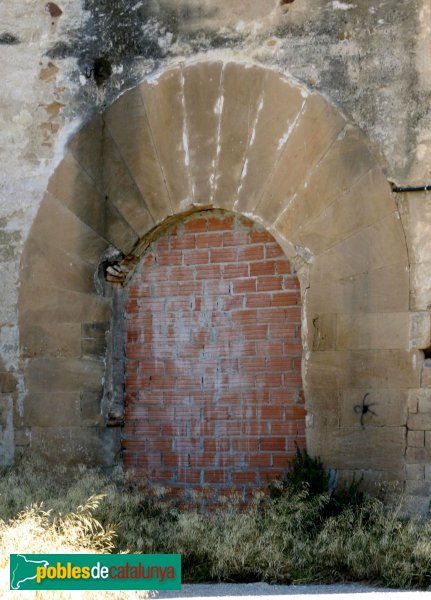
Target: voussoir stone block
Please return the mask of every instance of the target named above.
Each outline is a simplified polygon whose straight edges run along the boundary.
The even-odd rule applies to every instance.
[[[338,136],[336,140],[312,170],[308,173],[307,180],[299,186],[294,196],[286,203],[286,207],[276,221],[276,225],[287,239],[299,235],[308,222],[319,217],[326,207],[331,205],[341,196],[345,194],[354,186],[364,179],[364,186],[368,183],[366,174],[375,166],[375,159],[364,144],[363,136],[354,128],[347,126]],[[383,179],[387,183],[380,170],[376,168],[376,178]],[[368,190],[369,195],[374,195],[374,191]],[[336,171],[337,177],[333,176]]]
[[[228,63],[223,68],[221,91],[223,103],[220,119],[216,163],[216,171],[212,193],[212,201],[215,206],[228,209],[232,208],[240,182],[249,142],[251,138],[259,107],[262,94],[263,83],[266,73],[265,69],[253,65],[245,69],[240,64]]]
[[[167,71],[161,75],[156,82],[144,82],[141,86],[142,94],[149,126],[157,155],[166,185],[171,209],[175,214],[178,210],[181,205],[183,210],[192,204],[193,196],[190,178],[190,148],[187,131],[184,97],[184,85],[182,69],[178,67]]]
[[[69,150],[80,165],[90,176],[95,182],[101,182],[103,178],[104,162],[104,141],[105,129],[103,119],[100,114],[94,114],[75,135],[69,143]]]
[[[44,197],[32,227],[32,235],[41,240],[48,241],[51,246],[79,257],[85,261],[96,266],[108,245],[108,241],[97,233],[60,202],[47,192]]]
[[[321,268],[320,275],[323,280],[331,273],[338,278],[345,278],[377,269],[384,266],[394,265],[404,261],[407,267],[407,262],[405,238],[398,212],[394,212],[388,216],[374,224],[359,231],[346,240],[341,241],[329,250],[319,255]]]
[[[145,201],[149,211],[155,222],[160,222],[172,213],[172,207],[163,172],[148,121],[146,110],[142,100],[141,87],[134,90],[135,98],[131,101],[128,93],[124,95],[107,110],[103,117],[107,127],[114,140],[127,167]]]
[[[309,248],[316,254],[323,252],[329,248],[347,239],[356,232],[377,222],[394,212],[396,208],[388,183],[382,174],[380,169],[373,169],[354,183],[346,193],[339,196],[314,219],[304,223],[300,228],[300,240],[302,244]]]
[[[102,117],[98,114],[73,139],[70,149],[75,159],[90,176],[101,193],[108,198],[131,227],[142,237],[154,224],[146,206],[145,201],[130,173],[118,148],[108,130],[104,125]]]
[[[347,123],[339,112],[319,96],[312,94],[305,100],[305,104],[292,129],[286,133],[286,139],[282,139],[279,144],[280,156],[264,190],[262,197],[256,210],[266,224],[272,224],[284,209],[292,197],[304,185],[309,173],[335,140],[340,132]]]
[[[212,63],[200,63],[183,69],[185,117],[186,121],[185,130],[187,136],[193,201],[197,204],[208,204],[211,198],[218,154],[221,115],[223,111],[224,98],[221,87],[223,63],[219,62]]]
[[[88,263],[76,255],[66,253],[50,244],[50,241],[36,231],[28,237],[22,259],[21,270],[22,277],[26,280],[40,286],[54,287],[84,293],[91,293],[95,291],[94,280],[95,266]]]
[[[248,147],[234,208],[235,212],[252,213],[259,201],[260,197],[271,174],[277,163],[286,141],[304,105],[307,93],[274,72],[268,71],[265,76],[262,93],[258,105],[255,122],[248,143]]]
[[[135,232],[118,213],[109,200],[97,188],[94,182],[73,156],[70,151],[57,168],[48,185],[48,192],[55,198],[61,202],[79,218],[101,236],[122,250],[127,254],[138,240]]]

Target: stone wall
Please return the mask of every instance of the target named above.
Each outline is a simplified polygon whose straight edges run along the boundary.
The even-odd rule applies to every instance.
[[[111,299],[93,294],[93,272],[111,245],[127,254],[151,228],[173,212],[189,209],[181,187],[165,191],[156,204],[146,189],[145,208],[133,186],[143,182],[123,177],[117,187],[98,163],[101,142],[109,164],[116,160],[115,117],[105,119],[111,134],[104,139],[96,117],[91,121],[93,145],[75,138],[74,155],[83,161],[80,167],[98,184],[109,187],[109,211],[87,214],[97,198],[80,176],[70,154],[57,173],[58,180],[41,206],[48,180],[66,154],[68,142],[91,115],[103,113],[116,98],[145,79],[155,82],[159,74],[184,61],[237,62],[264,66],[302,84],[302,88],[322,94],[346,116],[354,131],[342,138],[315,172],[320,174],[301,195],[300,209],[293,202],[288,221],[281,216],[277,199],[256,211],[248,195],[260,182],[251,178],[234,210],[252,213],[271,230],[275,222],[282,240],[293,240],[306,264],[314,263],[302,279],[303,291],[314,280],[314,292],[305,299],[311,318],[306,318],[305,369],[312,365],[330,375],[334,384],[331,395],[339,409],[328,410],[325,390],[313,392],[308,431],[322,418],[326,428],[338,423],[334,446],[344,448],[344,437],[355,440],[344,414],[346,376],[361,401],[371,384],[379,386],[381,398],[399,398],[384,405],[400,407],[385,413],[392,428],[388,439],[403,457],[403,438],[419,444],[413,411],[407,428],[406,407],[416,411],[412,394],[426,394],[428,362],[420,351],[429,347],[430,259],[425,241],[428,223],[428,194],[390,197],[380,170],[369,171],[369,164],[381,164],[387,178],[401,184],[429,184],[431,139],[429,49],[431,12],[425,0],[393,2],[296,1],[280,4],[278,0],[236,1],[234,7],[225,0],[158,0],[132,5],[124,0],[73,0],[65,5],[31,0],[21,3],[5,0],[0,7],[0,30],[2,89],[1,95],[0,256],[3,285],[0,309],[0,461],[10,465],[18,449],[41,444],[45,416],[57,392],[70,403],[58,436],[87,453],[73,435],[85,423],[91,431],[82,433],[84,441],[91,437],[99,448],[119,441],[94,425],[100,417],[101,378],[84,389],[73,389],[72,380],[90,370],[97,375],[103,367],[102,348],[111,315]],[[254,157],[254,161],[271,161],[281,137],[283,115],[275,93],[271,118],[260,120],[269,145],[276,139],[275,148]],[[20,282],[20,265],[27,240],[22,272],[33,273],[32,306],[17,305],[19,289],[25,297],[27,281]],[[28,262],[30,256],[39,257],[47,251],[36,244],[38,236],[48,238],[53,249],[44,270]],[[412,450],[409,473],[427,473],[427,452]],[[52,372],[70,373],[68,384],[50,388],[49,398],[38,382],[48,381]],[[344,265],[346,246],[310,261],[310,257],[348,237],[352,243],[348,266]],[[350,201],[333,205],[332,217],[325,220],[328,193],[346,193]],[[372,159],[358,152],[357,126],[373,146]],[[157,148],[169,181],[176,165],[167,165],[167,148]],[[286,189],[283,176],[272,185],[287,199],[298,182]],[[249,87],[250,111],[259,107],[257,79],[254,87]],[[26,364],[39,356],[51,361],[73,358],[77,363]],[[198,136],[189,147],[190,152],[207,152]],[[58,279],[46,298],[46,280],[54,271]],[[39,316],[52,321],[52,310],[65,316],[39,327]],[[427,485],[412,480],[411,491],[427,492]],[[234,112],[232,103],[227,112],[240,124],[244,111]],[[398,461],[384,467],[400,478]],[[129,200],[135,194],[138,204],[120,199],[125,184]],[[173,194],[179,198],[179,205],[162,204]],[[317,215],[309,199],[321,196]],[[183,132],[172,129],[173,140],[180,144]],[[398,250],[403,239],[408,251],[407,260]],[[225,151],[221,158],[236,162],[235,154]],[[337,147],[346,167],[338,171]],[[344,176],[337,191],[333,173]],[[215,206],[231,209],[217,196]],[[362,256],[363,262],[352,267],[354,256]],[[371,442],[385,439],[380,429]],[[62,192],[68,188],[75,192],[68,199]],[[379,368],[388,372],[385,379],[378,374]],[[368,223],[368,232],[356,233]],[[75,276],[76,288],[67,288]],[[337,130],[336,119],[328,130]],[[163,97],[156,99],[162,111]],[[212,124],[209,113],[201,115]],[[401,227],[394,212],[403,218]],[[326,123],[331,115],[322,111]],[[368,273],[370,263],[377,267]]]

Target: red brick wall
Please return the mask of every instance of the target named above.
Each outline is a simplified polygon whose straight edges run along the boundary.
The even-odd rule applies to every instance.
[[[126,412],[123,443],[125,465],[134,467],[138,478],[148,476],[149,481],[166,486],[174,496],[187,497],[191,489],[200,490],[214,499],[233,490],[246,494],[254,487],[266,487],[269,480],[282,473],[295,449],[294,442],[304,447],[305,414],[301,384],[301,316],[299,283],[280,247],[266,231],[250,221],[221,212],[204,212],[189,218],[152,244],[130,284],[127,312]]]

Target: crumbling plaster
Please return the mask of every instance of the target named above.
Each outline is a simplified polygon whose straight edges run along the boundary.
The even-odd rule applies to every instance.
[[[388,178],[403,184],[430,183],[431,150],[430,71],[429,57],[431,13],[426,0],[360,0],[298,0],[280,7],[279,0],[69,0],[58,3],[63,13],[52,17],[43,0],[3,0],[0,6],[1,91],[0,96],[0,257],[2,279],[2,294],[0,306],[0,356],[5,377],[1,387],[2,411],[0,418],[0,463],[10,463],[13,457],[11,402],[21,411],[25,391],[19,364],[17,299],[19,268],[22,249],[51,174],[64,155],[68,140],[93,112],[102,110],[123,92],[151,74],[185,58],[205,59],[209,56],[257,62],[291,75],[328,98],[379,147],[386,162]],[[420,231],[429,226],[429,211],[417,204],[411,215],[406,201],[408,242],[421,259],[422,270],[416,268],[411,295],[421,299],[415,310],[425,310],[431,303],[430,275],[426,265],[431,259],[423,248],[414,249],[421,239]],[[111,63],[112,74],[103,85],[97,85],[91,73],[96,59],[103,57]]]

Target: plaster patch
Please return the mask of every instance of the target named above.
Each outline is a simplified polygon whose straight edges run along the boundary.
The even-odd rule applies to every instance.
[[[337,0],[333,0],[332,5],[334,9],[339,10],[350,10],[357,7],[356,6],[356,5],[349,4],[341,2],[340,2]]]

